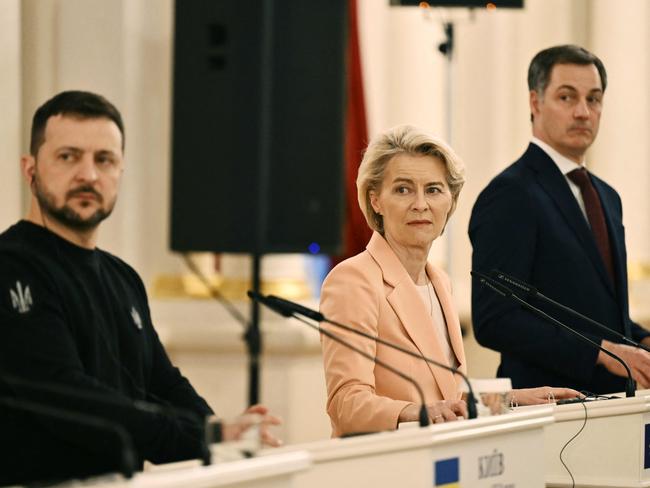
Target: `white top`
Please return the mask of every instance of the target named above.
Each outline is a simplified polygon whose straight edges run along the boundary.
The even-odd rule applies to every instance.
[[[446,364],[457,369],[459,365],[450,343],[449,335],[445,318],[438,298],[434,288],[429,280],[426,285],[416,285],[421,298],[432,319],[434,326],[434,332],[442,350],[443,354],[446,359]]]
[[[589,223],[582,194],[580,188],[566,175],[570,172],[581,167],[586,167],[585,163],[579,164],[564,156],[547,144],[536,137],[532,137],[531,142],[541,148],[554,162],[565,177],[571,191],[576,199],[588,225]]]

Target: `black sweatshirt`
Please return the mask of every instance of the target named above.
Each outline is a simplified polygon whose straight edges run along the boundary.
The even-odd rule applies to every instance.
[[[90,250],[76,246],[41,226],[25,221],[21,221],[0,235],[0,374],[51,385],[63,385],[81,393],[83,397],[73,399],[63,394],[5,385],[4,391],[16,397],[86,413],[121,424],[131,435],[139,457],[157,463],[200,457],[204,454],[202,419],[213,411],[171,363],[152,325],[145,288],[137,273],[120,259],[99,249]],[[151,402],[164,408],[142,408],[142,401]]]

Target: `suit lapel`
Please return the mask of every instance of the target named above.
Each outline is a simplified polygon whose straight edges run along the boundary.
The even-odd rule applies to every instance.
[[[551,198],[558,210],[563,216],[599,274],[602,280],[611,293],[615,295],[612,282],[608,275],[591,230],[577,202],[568,185],[564,176],[550,157],[538,146],[531,144],[528,150],[530,157],[525,160],[530,167],[535,171],[537,179],[540,185]]]
[[[444,279],[440,272],[435,269],[430,263],[427,263],[427,273],[432,282],[441,305],[452,349],[458,362],[459,366],[465,364],[465,359],[463,342],[457,310]]]
[[[383,271],[384,281],[394,289],[386,295],[387,300],[398,317],[411,340],[421,355],[446,363],[440,346],[435,338],[432,320],[421,299],[415,285],[399,260],[383,237],[375,231],[368,245],[367,249]],[[434,377],[444,399],[456,399],[456,384],[452,373],[443,369],[427,364],[431,373]],[[447,309],[443,308],[446,318],[451,304],[447,304]]]

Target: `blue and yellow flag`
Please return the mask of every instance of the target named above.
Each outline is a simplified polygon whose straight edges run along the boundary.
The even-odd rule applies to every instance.
[[[444,488],[460,488],[459,469],[459,458],[457,457],[436,461],[435,460],[434,471],[434,486]]]

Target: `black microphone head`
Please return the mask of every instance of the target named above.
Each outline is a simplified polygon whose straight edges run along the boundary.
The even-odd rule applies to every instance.
[[[299,304],[274,295],[270,295],[266,298],[271,301],[284,311],[286,316],[293,316],[293,313],[297,313],[318,322],[324,321],[324,316],[319,312],[306,307]]]
[[[479,278],[490,279],[490,277],[486,274],[482,272],[474,270],[471,270],[470,273],[473,277]]]
[[[478,278],[481,283],[483,284],[494,281],[494,280],[487,275],[481,272],[473,270],[471,270],[470,273],[472,277],[477,278]]]
[[[270,295],[266,296],[258,292],[252,290],[248,290],[247,294],[252,300],[256,301],[269,308],[277,313],[286,317],[291,317],[292,315],[291,311],[287,309],[287,308],[284,304],[279,302],[276,297]]]
[[[480,273],[477,272],[473,270],[470,270],[470,274],[472,278],[479,279],[480,279]]]
[[[263,298],[263,295],[253,290],[248,290],[247,292],[247,296],[252,299],[255,300],[259,300]]]

